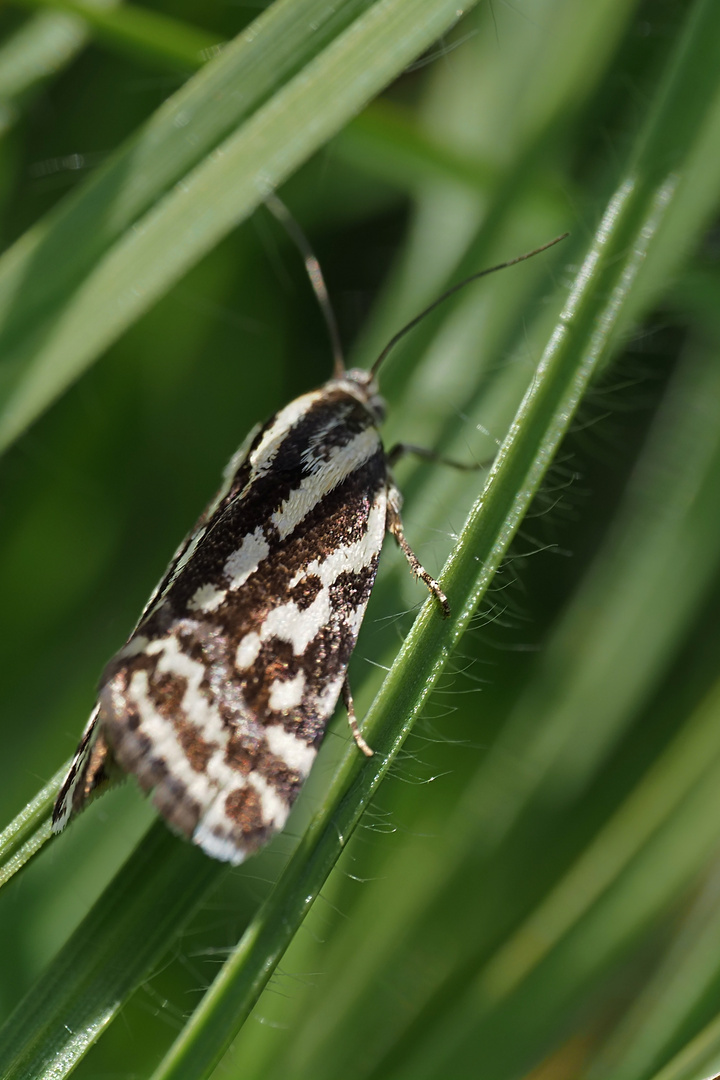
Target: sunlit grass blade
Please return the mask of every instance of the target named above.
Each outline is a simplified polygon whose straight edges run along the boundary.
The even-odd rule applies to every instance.
[[[457,8],[447,0],[364,0],[346,0],[332,17],[317,0],[280,4],[259,18],[256,29],[226,50],[162,108],[137,139],[66,207],[36,228],[0,260],[0,349],[3,354],[0,448],[6,446],[106,348],[191,266],[262,201],[263,195],[281,182],[457,18]],[[322,34],[311,17],[314,5],[324,13]],[[150,202],[167,191],[159,205],[149,211]],[[239,129],[220,142],[239,123]]]
[[[720,1017],[709,1024],[663,1068],[652,1076],[651,1080],[716,1080],[720,1073]]]
[[[0,338],[3,360],[0,369],[0,430],[3,410],[22,389],[23,368],[36,355],[38,320],[52,328],[80,287],[104,256],[155,202],[199,163],[333,39],[346,30],[356,16],[371,7],[373,0],[347,0],[332,11],[320,0],[295,0],[273,5],[254,22],[252,32],[244,34],[160,108],[126,144],[82,187],[32,228],[0,258]],[[114,298],[118,302],[121,284],[118,280]],[[47,331],[40,334],[40,343],[46,342]]]

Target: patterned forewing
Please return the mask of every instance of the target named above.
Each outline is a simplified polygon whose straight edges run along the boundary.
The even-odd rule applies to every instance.
[[[180,568],[169,575],[124,649],[109,663],[101,682],[99,721],[119,765],[136,776],[170,824],[214,856],[238,863],[282,827],[309,770],[337,702],[375,576],[387,517],[387,480],[384,454],[371,413],[357,397],[336,387],[300,397],[259,430],[209,516],[205,515],[183,551]]]

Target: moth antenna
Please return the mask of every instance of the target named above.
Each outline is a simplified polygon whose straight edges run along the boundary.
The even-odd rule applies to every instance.
[[[374,377],[388,355],[398,343],[405,336],[413,329],[429,314],[454,294],[478,279],[526,260],[548,249],[569,236],[569,232],[566,232],[539,247],[531,251],[492,267],[472,274],[448,289],[397,332],[386,345],[372,365],[371,372]]]
[[[265,197],[265,205],[284,228],[302,255],[306,271],[320,308],[329,336],[332,350],[334,377],[339,378],[345,375],[346,370],[337,322],[319,262],[306,235],[283,201],[273,193]]]

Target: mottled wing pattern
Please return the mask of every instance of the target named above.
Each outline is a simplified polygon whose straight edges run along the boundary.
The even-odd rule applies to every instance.
[[[387,517],[387,475],[385,457],[372,413],[350,386],[340,381],[294,401],[257,432],[246,453],[238,455],[218,499],[180,551],[128,643],[105,668],[99,693],[98,724],[119,767],[133,774],[171,826],[197,842],[213,857],[239,863],[284,825],[293,802],[308,773],[338,698],[374,580]],[[57,817],[70,815],[60,796]]]

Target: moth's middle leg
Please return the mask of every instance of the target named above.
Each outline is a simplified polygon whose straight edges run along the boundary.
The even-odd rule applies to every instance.
[[[414,575],[422,580],[440,605],[444,617],[450,617],[450,606],[447,598],[437,581],[426,571],[409,545],[405,536],[400,511],[402,503],[402,495],[392,481],[388,486],[388,508],[386,526],[387,531],[393,535],[409,564]]]
[[[395,538],[406,558],[414,574],[423,581],[440,605],[444,618],[451,614],[449,603],[439,584],[424,568],[410,547],[405,536],[400,511],[403,497],[392,480],[388,487],[388,512],[386,528]],[[409,443],[396,443],[387,454],[387,463],[391,467],[402,457],[408,454],[465,471],[474,471],[486,466],[488,462],[474,463],[464,463],[443,457],[432,450]]]

